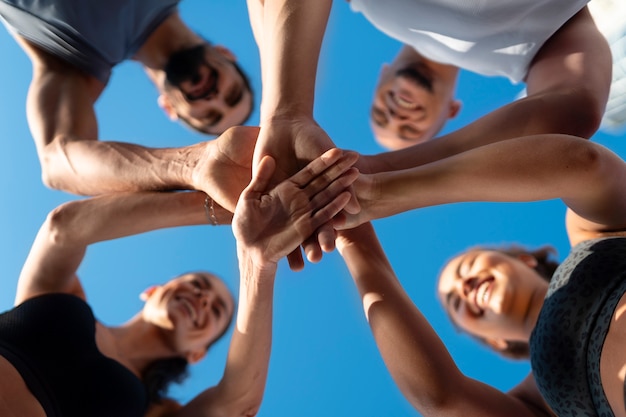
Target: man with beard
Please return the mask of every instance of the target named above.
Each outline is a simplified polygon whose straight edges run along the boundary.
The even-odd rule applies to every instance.
[[[27,98],[27,116],[42,168],[43,181],[49,187],[78,194],[89,195],[120,191],[188,189],[199,189],[199,184],[211,183],[196,170],[206,168],[206,156],[213,153],[216,145],[211,141],[184,148],[153,149],[127,143],[99,141],[94,105],[107,85],[113,67],[128,58],[140,63],[159,92],[158,103],[172,120],[180,120],[193,129],[209,134],[220,134],[232,126],[243,124],[252,111],[253,99],[248,80],[236,63],[234,55],[226,48],[211,44],[189,29],[180,17],[177,8],[179,0],[115,0],[104,2],[85,2],[81,0],[0,0],[0,15],[6,27],[29,57],[33,67],[33,76]],[[228,205],[234,210],[235,196]]]
[[[596,132],[605,109],[611,81],[611,54],[606,41],[596,26],[587,6],[588,0],[541,0],[497,2],[468,2],[462,6],[452,6],[445,1],[391,0],[382,5],[374,0],[349,0],[353,10],[361,13],[379,30],[405,44],[394,61],[382,69],[370,112],[370,122],[378,143],[389,149],[399,149],[422,143],[413,152],[422,163],[445,156],[495,141],[534,134],[561,133],[588,138]],[[487,76],[505,76],[513,83],[526,82],[528,96],[498,109],[464,128],[443,136],[432,143],[423,143],[434,137],[446,121],[458,112],[460,103],[453,98],[459,68]]]

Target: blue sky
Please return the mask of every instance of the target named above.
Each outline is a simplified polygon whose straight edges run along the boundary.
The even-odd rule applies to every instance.
[[[317,265],[308,264],[303,272],[293,274],[284,262],[279,270],[275,294],[274,342],[266,394],[259,416],[413,416],[418,415],[404,399],[386,371],[367,326],[357,293],[339,255],[333,252]],[[569,249],[563,222],[564,207],[558,200],[538,203],[500,204],[467,203],[419,210],[374,222],[378,235],[405,289],[437,330],[464,373],[504,390],[511,388],[528,373],[528,364],[503,360],[455,332],[435,298],[435,278],[446,259],[477,242],[491,244],[517,242],[529,245],[554,244],[562,259]],[[146,287],[189,270],[204,269],[220,275],[236,293],[238,278],[235,244],[230,227],[199,226],[159,231],[91,246],[79,274],[98,319],[112,325],[124,322],[142,306],[137,295]],[[0,135],[4,149],[0,171],[0,185],[3,195],[0,207],[0,263],[6,269],[0,281],[0,311],[11,308],[19,271],[38,228],[47,213],[58,204],[78,197],[45,188],[40,181],[40,168],[25,117],[25,97],[31,73],[29,61],[3,28],[0,32],[0,49],[3,55],[0,83]],[[374,142],[367,123],[370,100],[380,66],[393,57],[400,45],[372,27],[362,16],[352,13],[347,3],[338,1],[333,8],[320,63],[315,113],[318,120],[338,146],[369,154],[383,151]],[[101,138],[159,147],[186,145],[207,139],[167,120],[156,105],[156,92],[137,64],[128,62],[117,67],[109,85],[97,106]],[[182,0],[180,12],[189,25],[210,40],[230,47],[250,74],[259,100],[260,90],[258,55],[250,30],[244,1],[224,0]],[[464,103],[460,116],[448,125],[446,131],[463,125],[514,98],[521,88],[503,79],[489,79],[462,72],[457,95]],[[210,352],[210,358],[193,368],[190,379],[171,393],[183,402],[220,379],[231,333]],[[626,136],[600,133],[594,139],[626,157]],[[251,124],[258,123],[258,112],[253,113]]]

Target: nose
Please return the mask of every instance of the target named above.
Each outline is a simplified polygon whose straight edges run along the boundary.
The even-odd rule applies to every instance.
[[[198,289],[195,291],[195,295],[200,301],[202,306],[205,307],[211,304],[215,297],[214,291],[210,291],[206,289]]]
[[[397,120],[402,121],[409,119],[409,116],[398,111],[398,109],[394,109],[394,108],[390,106],[389,108],[389,112],[390,118]]]
[[[459,279],[455,282],[455,290],[460,297],[466,298],[471,291],[475,288],[478,282],[478,278],[474,277],[465,278]]]

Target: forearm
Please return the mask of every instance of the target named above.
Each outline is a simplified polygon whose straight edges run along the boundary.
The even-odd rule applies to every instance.
[[[583,103],[578,107],[575,102],[577,98],[564,93],[539,95],[519,100],[498,109],[462,128],[446,135],[401,150],[382,153],[364,157],[373,172],[380,172],[411,168],[449,157],[481,146],[498,142],[509,139],[532,135],[553,133],[564,134],[579,134],[581,129],[576,129],[574,121],[582,119],[578,117],[573,117],[571,112],[565,112],[563,108],[580,107],[585,108]]]
[[[342,233],[338,242],[338,248],[346,263],[362,299],[365,314],[380,352],[389,371],[398,386],[410,402],[421,412],[443,408],[451,400],[449,396],[460,396],[452,386],[462,377],[445,347],[430,325],[404,291],[397,279],[370,225],[366,224]]]
[[[261,62],[262,73],[263,95],[261,110],[261,124],[271,118],[287,118],[293,115],[303,115],[312,117],[316,75],[319,56],[326,26],[333,0],[265,0],[263,10]]]
[[[619,186],[624,176],[624,164],[618,157],[605,148],[582,139],[561,135],[542,135],[509,140],[478,148],[413,169],[378,174],[374,176],[373,193],[365,205],[369,219],[380,218],[417,208],[450,203],[476,201],[511,202],[533,201],[560,198],[578,213],[596,220],[607,215],[612,211],[616,214],[624,208],[624,202],[615,200]]]
[[[69,202],[57,208],[48,216],[47,223],[49,224],[50,234],[59,245],[78,246],[134,235],[160,229],[180,226],[210,224],[211,220],[210,203],[205,207],[206,194],[202,192],[143,192],[141,193],[128,193],[110,194],[92,198]],[[229,224],[233,215],[214,203],[213,208],[218,224]]]
[[[50,187],[81,195],[97,195],[115,192],[156,190],[170,190],[193,189],[193,170],[202,156],[204,144],[180,148],[150,148],[129,143],[91,140],[86,140],[69,136],[59,136],[39,151],[44,183]]]
[[[273,296],[276,265],[265,269],[255,266],[245,250],[238,244],[238,253],[240,273],[240,286],[236,325],[232,338],[225,369],[224,375],[218,386],[218,394],[219,402],[227,405],[230,410],[226,415],[238,416],[245,415],[255,415],[261,405],[266,382],[270,358],[272,335]]]

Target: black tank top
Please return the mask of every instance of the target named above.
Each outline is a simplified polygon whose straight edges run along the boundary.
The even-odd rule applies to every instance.
[[[143,417],[147,410],[147,395],[143,383],[131,372],[118,362],[105,356],[99,351],[95,340],[96,322],[91,307],[79,298],[68,294],[46,294],[28,300],[16,307],[0,315],[0,355],[6,358],[18,371],[49,417]]]

